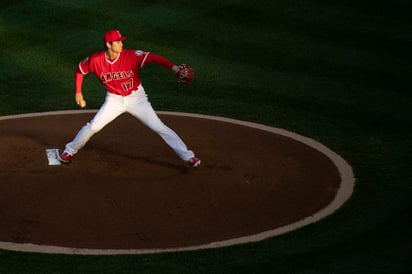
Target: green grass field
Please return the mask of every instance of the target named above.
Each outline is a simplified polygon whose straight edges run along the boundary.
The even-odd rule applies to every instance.
[[[147,66],[140,74],[154,109],[217,115],[283,128],[319,141],[345,158],[353,167],[356,179],[355,192],[351,199],[332,216],[299,230],[258,243],[193,252],[127,256],[79,256],[31,254],[0,250],[0,273],[341,273],[412,273],[412,238],[410,213],[412,209],[412,122],[410,77],[412,70],[412,2],[404,0],[384,1],[263,0],[125,1],[99,1],[59,0],[27,1],[21,0],[3,3],[0,13],[0,33],[4,50],[0,57],[0,115],[50,111],[77,108],[74,101],[74,70],[79,61],[93,52],[103,49],[103,35],[109,29],[116,28],[129,37],[123,46],[158,53],[177,63],[187,63],[195,69],[195,82],[189,87],[179,87],[170,72],[155,65]],[[106,94],[94,77],[90,75],[85,78],[83,92],[89,108],[99,108]]]

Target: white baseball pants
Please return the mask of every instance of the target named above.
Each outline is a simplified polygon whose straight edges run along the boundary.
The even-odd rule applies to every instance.
[[[187,161],[194,156],[193,151],[189,150],[185,144],[178,135],[161,121],[153,109],[142,86],[140,85],[137,91],[132,92],[129,96],[123,96],[117,95],[107,92],[106,98],[104,103],[92,120],[82,127],[72,142],[68,143],[66,146],[65,151],[72,155],[76,154],[89,140],[92,136],[113,120],[124,112],[128,112],[139,120],[144,124],[155,132],[159,134],[162,139],[171,147],[182,160]]]

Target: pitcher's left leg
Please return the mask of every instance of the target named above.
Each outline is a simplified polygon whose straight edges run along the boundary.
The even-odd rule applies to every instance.
[[[194,157],[194,152],[188,149],[186,145],[180,137],[171,129],[164,124],[159,118],[149,103],[149,107],[146,107],[146,110],[143,116],[138,118],[147,126],[154,131],[159,134],[162,139],[171,147],[182,160],[187,161]]]
[[[155,132],[159,134],[164,141],[170,146],[181,159],[187,162],[192,159],[194,155],[193,151],[189,150],[186,145],[180,137],[171,129],[164,124],[160,119],[153,109],[149,101],[145,98],[141,98],[137,104],[129,105],[128,108],[128,112],[138,119],[144,124]]]

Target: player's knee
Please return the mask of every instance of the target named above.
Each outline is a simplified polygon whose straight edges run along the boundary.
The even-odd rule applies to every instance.
[[[152,124],[151,129],[159,134],[169,134],[167,133],[171,130],[169,128],[162,123],[159,123],[153,126]]]
[[[86,127],[88,127],[88,129],[94,133],[95,133],[101,130],[102,128],[102,126],[100,126],[95,123],[88,123],[87,122]]]

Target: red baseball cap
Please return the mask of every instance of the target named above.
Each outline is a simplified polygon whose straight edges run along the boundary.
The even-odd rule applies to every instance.
[[[123,41],[127,39],[127,37],[126,36],[122,36],[120,32],[117,30],[109,30],[106,34],[105,33],[104,40],[105,43],[109,42],[118,41]]]

